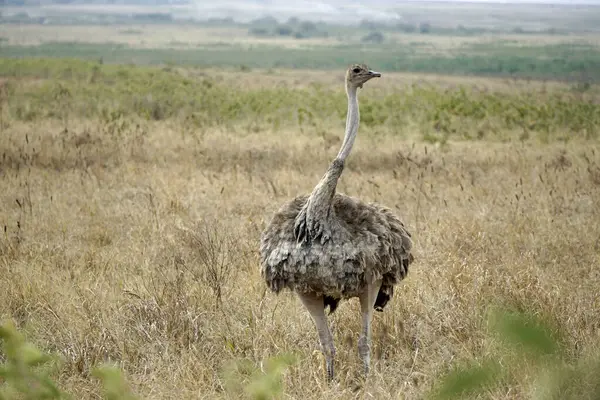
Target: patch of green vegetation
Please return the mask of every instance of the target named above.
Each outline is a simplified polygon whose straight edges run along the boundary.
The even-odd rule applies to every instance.
[[[479,54],[484,55],[488,54],[495,55],[507,56],[547,58],[565,58],[588,59],[590,54],[598,53],[598,46],[587,42],[577,41],[547,45],[532,46],[530,45],[523,45],[517,40],[508,40],[504,39],[486,43],[473,43],[465,44],[460,51],[470,54]]]
[[[143,31],[139,29],[136,29],[129,28],[125,29],[122,29],[118,31],[120,34],[131,35],[139,35],[143,34]]]
[[[9,98],[4,110],[12,119],[21,120],[84,118],[104,118],[108,115],[132,116],[148,120],[183,119],[197,127],[226,126],[250,124],[276,130],[286,125],[316,127],[318,121],[333,120],[343,121],[346,110],[346,99],[343,91],[315,86],[308,88],[271,87],[240,90],[207,76],[190,78],[168,68],[143,67],[103,64],[78,60],[58,59],[1,59],[0,64],[0,76],[43,79],[39,84],[28,85],[26,80],[16,89],[14,81],[8,81]],[[596,138],[600,127],[600,104],[581,90],[534,91],[525,93],[509,93],[481,91],[471,87],[444,89],[433,86],[414,85],[392,91],[378,92],[373,90],[361,100],[361,122],[366,131],[382,128],[401,135],[416,124],[427,140],[436,141],[440,138],[476,139],[500,137],[508,132],[533,133],[546,139],[565,132],[571,137]]]
[[[282,378],[283,373],[290,367],[298,362],[297,357],[292,354],[286,353],[279,356],[275,356],[266,360],[262,368],[257,367],[255,362],[245,359],[237,360],[226,369],[224,376],[225,386],[230,395],[235,398],[246,398],[258,400],[262,400],[282,398],[284,393]]]
[[[37,46],[3,46],[3,57],[56,57],[94,59],[102,59],[107,63],[156,64],[172,64],[202,66],[230,66],[245,65],[251,68],[299,68],[322,69],[344,68],[357,60],[365,59],[382,70],[446,74],[519,77],[551,79],[584,79],[595,81],[600,80],[600,51],[590,46],[571,47],[567,44],[535,47],[518,47],[502,45],[477,46],[472,49],[465,49],[451,56],[431,54],[420,51],[418,46],[381,44],[332,46],[328,47],[321,46],[302,48],[289,48],[261,45],[256,46],[220,45],[206,46],[196,49],[153,49],[131,48],[125,45],[80,43],[47,43]]]
[[[0,399],[12,399],[19,398],[35,400],[71,398],[68,394],[61,390],[58,385],[54,382],[53,377],[60,368],[60,355],[51,355],[43,352],[26,340],[22,333],[18,331],[12,321],[5,321],[0,327],[0,385]],[[113,400],[131,400],[135,399],[124,380],[121,371],[116,367],[105,364],[93,368],[92,374],[102,382],[106,399]]]
[[[574,360],[567,355],[558,333],[559,329],[540,318],[526,313],[503,310],[492,311],[489,318],[490,336],[501,345],[492,358],[488,357],[468,365],[457,365],[437,383],[431,397],[435,399],[452,399],[471,398],[487,393],[491,389],[502,385],[509,387],[514,385],[525,384],[531,387],[532,398],[541,399],[596,399],[600,397],[600,382],[598,378],[600,371],[600,359],[597,355]],[[523,374],[525,367],[528,373]]]
[[[13,323],[4,322],[0,327],[0,362],[0,399],[17,398],[21,396],[28,399],[61,399],[61,392],[49,376],[55,368],[59,359],[43,353],[30,343],[26,342],[24,338],[16,329]]]

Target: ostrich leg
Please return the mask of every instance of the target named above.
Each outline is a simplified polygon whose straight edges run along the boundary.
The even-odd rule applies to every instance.
[[[362,318],[362,331],[358,343],[358,352],[363,362],[365,375],[368,374],[370,366],[371,329],[371,324],[374,306],[380,288],[382,283],[380,279],[368,285],[365,291],[359,297],[361,306]]]
[[[334,373],[334,366],[335,348],[333,338],[329,328],[324,306],[324,300],[323,296],[310,293],[298,293],[298,295],[303,304],[309,312],[315,324],[320,340],[321,350],[325,357],[326,363],[327,377],[330,382],[333,379]]]

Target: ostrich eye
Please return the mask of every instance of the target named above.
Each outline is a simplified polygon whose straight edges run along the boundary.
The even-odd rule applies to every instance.
[[[360,72],[360,68],[354,68],[353,71],[355,73],[359,73]]]

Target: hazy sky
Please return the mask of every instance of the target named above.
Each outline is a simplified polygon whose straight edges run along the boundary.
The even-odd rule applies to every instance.
[[[600,0],[434,0],[432,1],[449,2],[461,2],[484,3],[494,3],[523,4],[539,3],[544,4],[596,4],[600,5]],[[411,0],[409,1],[424,2],[431,1],[433,0]]]
[[[198,8],[198,14],[204,17],[231,17],[239,21],[248,21],[266,15],[270,15],[280,20],[284,20],[293,15],[304,19],[313,20],[344,22],[350,22],[354,23],[364,19],[393,22],[403,20],[399,10],[402,6],[403,0],[304,0],[292,2],[288,0],[220,0],[216,2],[212,0],[195,0],[194,2]],[[478,3],[483,7],[487,3],[522,4],[595,4],[600,5],[600,0],[433,0],[440,2],[465,2]],[[424,3],[429,0],[408,0],[407,1]]]

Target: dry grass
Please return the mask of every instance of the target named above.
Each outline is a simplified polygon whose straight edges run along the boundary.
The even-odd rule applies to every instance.
[[[378,201],[395,209],[414,234],[416,263],[385,312],[376,315],[374,325],[374,371],[368,383],[360,383],[356,340],[361,326],[356,301],[345,302],[331,319],[338,350],[338,383],[329,387],[324,382],[313,324],[301,305],[291,293],[275,296],[267,292],[258,272],[258,239],[268,217],[285,201],[314,187],[340,143],[295,129],[241,134],[218,126],[200,135],[176,121],[141,122],[118,134],[96,121],[71,119],[67,123],[44,119],[32,122],[11,121],[3,125],[0,153],[0,223],[5,227],[0,242],[0,318],[11,318],[42,348],[60,353],[66,362],[56,380],[77,398],[98,398],[99,386],[90,373],[92,367],[105,360],[118,361],[141,399],[238,398],[240,394],[227,388],[226,370],[239,359],[258,366],[267,357],[294,351],[300,360],[283,378],[287,399],[423,398],[437,378],[454,363],[496,354],[497,344],[486,338],[485,316],[488,306],[499,304],[532,312],[557,323],[566,336],[565,345],[572,358],[600,352],[600,155],[589,142],[547,143],[448,142],[443,147],[399,140],[391,134],[361,135],[338,189],[367,201]],[[487,394],[496,399],[521,399],[531,393],[526,365],[511,383],[500,383]]]
[[[235,28],[203,27],[191,25],[157,24],[132,24],[115,26],[85,25],[64,26],[7,24],[2,24],[0,28],[0,36],[6,40],[6,44],[10,45],[29,46],[55,42],[100,43],[107,43],[124,44],[136,48],[197,48],[205,45],[228,44],[242,44],[246,45],[273,44],[288,48],[312,46],[325,46],[341,43],[337,38],[312,38],[297,40],[291,37],[282,37],[262,38],[249,35],[247,28]]]
[[[352,43],[359,43],[365,32],[359,29],[355,34],[333,35],[328,38],[304,38],[300,40],[285,36],[273,37],[258,37],[249,35],[247,28],[223,27],[205,27],[194,25],[155,24],[99,25],[49,25],[1,24],[0,29],[0,37],[4,39],[6,45],[25,46],[33,46],[45,43],[62,42],[69,42],[101,44],[105,43],[122,44],[137,48],[197,48],[205,46],[228,44],[253,45],[275,45],[286,48],[297,48],[319,46],[328,46]],[[558,45],[563,44],[576,44],[600,47],[600,36],[596,33],[575,33],[568,35],[530,34],[487,34],[475,36],[424,35],[420,33],[386,32],[387,39],[399,46],[417,46],[419,54],[445,55],[455,52],[464,52],[464,48],[473,45],[494,45],[500,43],[509,43],[516,47],[523,46]]]

